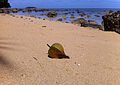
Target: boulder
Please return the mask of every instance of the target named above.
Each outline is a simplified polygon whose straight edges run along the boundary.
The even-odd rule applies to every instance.
[[[120,11],[116,11],[112,12],[111,11],[108,13],[106,13],[102,16],[104,28],[105,31],[116,31],[116,32],[120,33]]]
[[[97,24],[86,22],[82,22],[81,25],[81,27],[90,27],[98,29],[102,29],[102,26]]]
[[[57,17],[57,12],[53,11],[49,11],[47,14],[46,12],[46,16],[50,18],[54,18]]]
[[[77,18],[77,19],[72,21],[72,24],[81,24],[87,22],[84,18]]]
[[[9,5],[8,0],[0,0],[0,8],[9,8],[10,7],[10,3]]]

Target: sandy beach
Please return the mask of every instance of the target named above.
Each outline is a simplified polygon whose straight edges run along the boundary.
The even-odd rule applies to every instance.
[[[65,23],[53,21],[44,20],[25,16],[21,16],[15,15],[14,17],[10,15],[4,14],[0,14],[0,85],[120,85],[120,35],[114,32],[107,32],[96,29],[90,28],[81,27],[76,25]],[[48,57],[48,49],[47,44],[51,45],[54,43],[58,43],[62,44],[65,50],[66,55],[67,55],[71,58],[69,59],[52,59]]]

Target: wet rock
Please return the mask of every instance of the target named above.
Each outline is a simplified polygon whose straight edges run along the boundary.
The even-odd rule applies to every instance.
[[[57,21],[62,21],[62,18],[58,18],[60,19],[57,19]]]
[[[77,19],[72,21],[72,24],[81,24],[87,22],[84,18],[77,18]]]
[[[32,12],[32,9],[27,9],[27,12]]]
[[[53,11],[49,11],[47,14],[46,12],[46,16],[50,18],[54,18],[57,17],[57,12]]]
[[[66,15],[69,13],[62,13]]]
[[[87,21],[91,24],[96,24],[97,22],[93,20],[89,20]]]
[[[101,29],[101,25],[91,23],[87,22],[82,22],[81,25],[81,27],[90,27],[94,28]]]
[[[2,13],[8,14],[12,11],[9,9],[5,8],[1,8],[0,11],[0,13]]]
[[[105,14],[102,16],[104,28],[105,31],[115,31],[119,33],[120,33],[120,11],[117,11],[113,12],[109,12]]]
[[[36,7],[27,7],[24,9],[36,9]]]
[[[100,17],[99,15],[95,15],[93,16]]]
[[[69,20],[72,20],[76,17],[73,16],[69,18],[71,19]]]
[[[88,14],[83,13],[79,15],[82,17],[83,17],[87,15]]]
[[[72,13],[75,13],[73,10]]]
[[[83,18],[78,18],[75,20],[78,20],[82,22],[87,21]]]
[[[44,14],[41,14],[41,16],[44,16]]]
[[[73,19],[72,24],[81,24],[80,20],[74,20]]]
[[[75,14],[71,14],[72,18],[74,15]]]
[[[22,11],[23,13],[27,11],[25,10],[24,8]]]
[[[60,17],[65,18],[66,18],[66,15],[63,15]]]
[[[87,17],[84,17],[87,19],[91,17],[90,15],[87,15]]]
[[[66,21],[65,23],[70,23]]]
[[[104,21],[101,22],[101,26],[100,30],[104,30],[102,31],[106,30],[104,28]]]
[[[16,8],[12,9],[13,14],[14,13],[16,13],[20,10]]]

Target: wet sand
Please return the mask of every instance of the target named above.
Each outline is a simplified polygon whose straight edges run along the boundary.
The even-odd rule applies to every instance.
[[[53,21],[44,20],[40,19],[27,17],[23,16],[23,17],[15,15],[13,18],[13,16],[0,14],[0,85],[119,85],[120,83],[120,35],[114,32],[105,32],[100,30],[89,28],[80,27],[76,25],[65,23]],[[54,43],[61,43],[63,46],[67,55],[70,56],[70,59],[53,59],[49,58],[47,53],[49,48],[47,47],[47,43],[48,44],[52,45]]]

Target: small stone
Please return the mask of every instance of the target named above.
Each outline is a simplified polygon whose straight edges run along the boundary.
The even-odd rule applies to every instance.
[[[47,26],[43,26],[41,27],[45,27]]]
[[[77,65],[80,66],[80,64]]]

